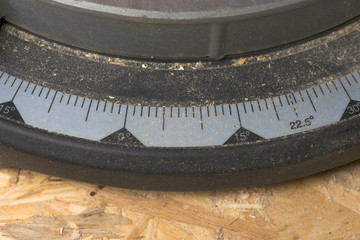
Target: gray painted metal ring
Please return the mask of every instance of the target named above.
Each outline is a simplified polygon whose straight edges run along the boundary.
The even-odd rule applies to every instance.
[[[0,4],[0,15],[9,22],[40,35],[59,42],[80,48],[113,55],[142,58],[181,59],[193,59],[204,58],[219,59],[225,56],[256,51],[278,46],[309,37],[329,29],[355,17],[360,14],[360,1],[356,0],[341,1],[337,0],[271,0],[239,1],[235,0],[211,1],[188,4],[188,0],[176,1],[166,1],[162,0],[142,1],[137,4],[133,1],[89,0],[80,1],[72,0],[2,0]]]

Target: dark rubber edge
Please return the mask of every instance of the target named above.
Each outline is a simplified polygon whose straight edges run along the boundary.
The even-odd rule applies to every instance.
[[[31,128],[15,123],[0,119],[0,131],[2,135],[1,141],[8,146],[17,150],[6,148],[1,157],[1,165],[5,167],[14,166],[67,178],[105,185],[129,188],[155,190],[199,190],[227,188],[259,185],[283,181],[301,177],[332,168],[360,158],[360,115],[343,121],[314,130],[286,137],[241,145],[199,148],[129,148],[108,144],[104,144],[52,134],[41,130]],[[16,152],[22,151],[27,153]]]

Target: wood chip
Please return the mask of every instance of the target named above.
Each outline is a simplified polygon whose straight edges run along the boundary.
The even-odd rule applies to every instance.
[[[235,66],[240,66],[244,64],[245,64],[245,63],[247,60],[247,58],[241,58],[239,59],[232,64],[232,66],[237,67]]]

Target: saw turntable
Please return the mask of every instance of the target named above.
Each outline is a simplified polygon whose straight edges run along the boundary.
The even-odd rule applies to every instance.
[[[1,0],[0,5],[1,28],[0,36],[0,165],[4,167],[19,167],[63,177],[104,185],[151,190],[195,190],[250,186],[278,182],[301,177],[338,166],[360,158],[360,17],[360,0],[176,0]]]

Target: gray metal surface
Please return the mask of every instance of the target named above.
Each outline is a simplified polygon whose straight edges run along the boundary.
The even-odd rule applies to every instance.
[[[312,36],[351,19],[360,14],[360,1],[356,0],[341,1],[337,0],[248,0],[244,1],[230,0],[192,1],[190,5],[189,0],[175,1],[156,0],[148,1],[104,1],[94,0],[90,1],[64,0],[1,0],[0,5],[0,16],[11,23],[53,40],[73,46],[98,52],[121,56],[169,59],[183,59],[206,58],[219,59],[228,55],[238,54],[265,49],[281,45]]]

